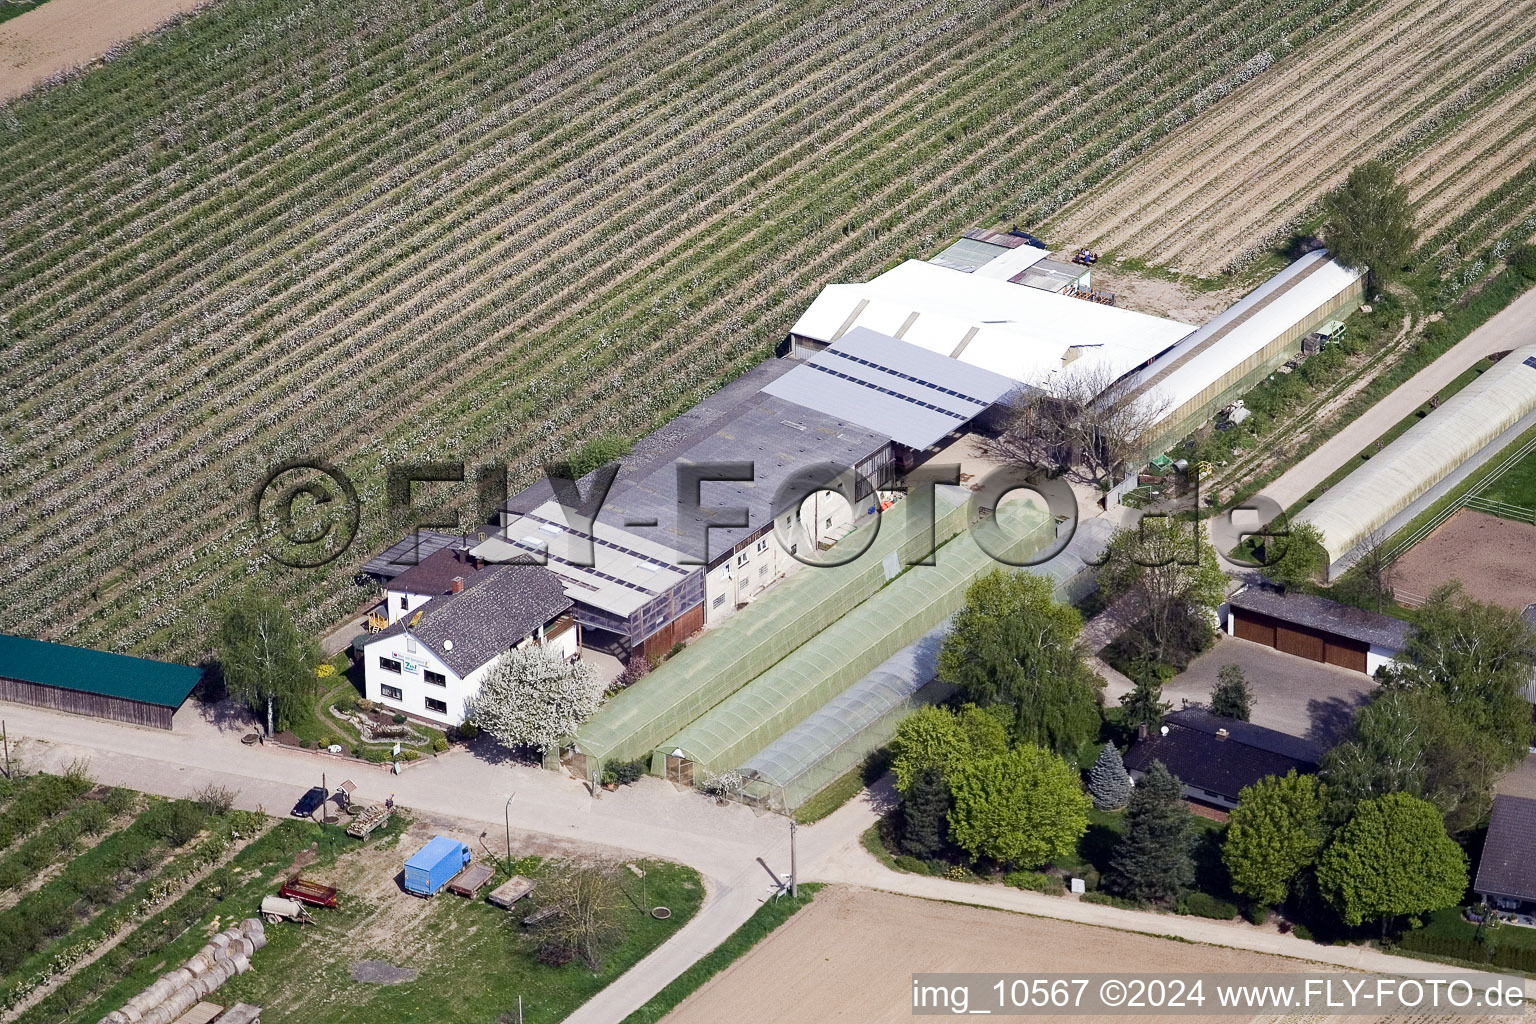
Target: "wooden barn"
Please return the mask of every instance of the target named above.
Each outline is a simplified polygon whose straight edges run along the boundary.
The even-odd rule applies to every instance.
[[[172,728],[172,718],[202,677],[198,668],[0,634],[0,700],[167,730]]]

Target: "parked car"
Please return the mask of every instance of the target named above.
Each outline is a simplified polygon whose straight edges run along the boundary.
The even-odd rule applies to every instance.
[[[309,789],[294,806],[291,812],[292,816],[298,818],[308,818],[325,803],[327,795],[324,788],[317,786]]]

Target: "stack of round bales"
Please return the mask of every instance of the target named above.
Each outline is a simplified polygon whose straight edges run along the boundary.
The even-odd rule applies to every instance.
[[[170,1024],[232,977],[250,970],[250,957],[266,944],[264,927],[260,919],[250,918],[231,928],[217,934],[181,967],[164,975],[121,1008],[104,1017],[101,1024]]]

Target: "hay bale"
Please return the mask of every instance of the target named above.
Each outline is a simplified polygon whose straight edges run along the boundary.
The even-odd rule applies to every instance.
[[[114,1010],[101,1020],[100,1024],[131,1024],[121,1010]]]
[[[264,932],[263,933],[249,937],[253,950],[260,950],[266,945],[267,941]]]
[[[231,958],[231,962],[234,966],[234,972],[236,975],[245,973],[250,970],[251,964],[250,959],[242,954],[237,954]]]
[[[264,924],[260,918],[253,917],[242,920],[238,926],[241,933],[250,938],[254,938],[257,936],[264,936],[265,930]]]

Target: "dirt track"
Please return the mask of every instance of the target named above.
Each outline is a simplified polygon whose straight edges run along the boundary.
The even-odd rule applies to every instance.
[[[912,1020],[911,975],[920,972],[1165,972],[1293,972],[1304,969],[1305,962],[1258,953],[1173,941],[1151,936],[863,890],[831,887],[742,959],[706,984],[665,1019],[668,1024],[715,1024],[727,1020],[743,1024],[821,1024],[828,1021],[895,1022]],[[1247,1022],[1253,1017],[1212,1015],[1201,1020]],[[1091,1021],[1096,1017],[1074,1016],[1073,1021]],[[1104,1017],[1122,1023],[1129,1017]]]
[[[1396,562],[1393,585],[1401,594],[1422,597],[1443,584],[1459,578],[1468,596],[1518,611],[1536,601],[1536,527],[1462,508]]]
[[[202,5],[207,0],[51,0],[38,8],[0,25],[0,102],[15,97],[55,73],[96,60],[114,44],[145,33],[176,15]]]
[[[1385,153],[1403,156],[1403,173],[1426,234],[1498,187],[1528,157],[1535,128],[1529,114],[1536,99],[1536,76],[1526,72],[1536,28],[1536,0],[1517,0],[1490,8],[1457,0],[1388,0],[1354,26],[1325,36],[1313,49],[1284,57],[1166,138],[1119,179],[1069,207],[1054,219],[1054,235],[1191,272],[1210,274],[1242,259],[1276,232],[1283,232],[1359,161]],[[1458,123],[1469,101],[1476,112]]]

